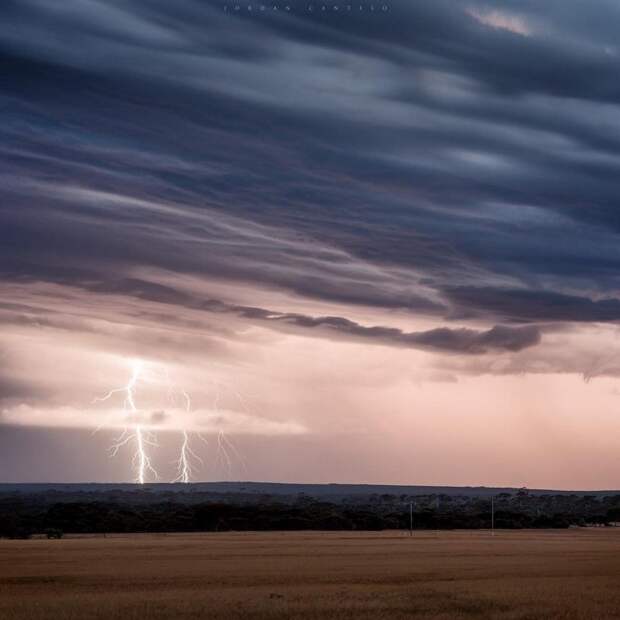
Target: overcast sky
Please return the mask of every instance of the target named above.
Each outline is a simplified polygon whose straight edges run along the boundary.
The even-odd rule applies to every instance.
[[[0,11],[0,479],[10,481],[132,480],[131,441],[111,460],[108,447],[127,424],[158,432],[149,454],[164,481],[172,479],[184,429],[204,463],[195,462],[196,479],[519,485],[571,488],[620,488],[620,206],[620,5],[614,0],[386,1],[386,10],[309,9],[299,0],[277,11],[204,0],[3,0]],[[127,384],[140,362],[134,411],[122,410],[127,392],[106,393]]]

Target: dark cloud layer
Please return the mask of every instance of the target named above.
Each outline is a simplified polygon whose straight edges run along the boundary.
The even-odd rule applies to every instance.
[[[203,307],[222,312],[232,312],[244,318],[312,330],[323,329],[334,337],[342,337],[383,344],[423,349],[448,353],[482,354],[491,351],[518,351],[537,344],[540,340],[539,330],[534,326],[520,327],[497,326],[485,331],[462,328],[458,329],[440,328],[417,332],[405,332],[399,329],[380,326],[364,326],[342,317],[333,316],[313,317],[295,313],[279,313],[260,308],[227,305],[217,301],[205,302]]]
[[[43,396],[43,392],[35,389],[29,384],[18,379],[14,379],[10,377],[0,375],[0,404],[4,404],[13,401],[18,401],[22,402]]]
[[[499,317],[510,320],[522,320],[543,321],[551,319],[572,322],[614,322],[620,320],[620,300],[613,298],[605,298],[594,300],[583,296],[562,294],[550,291],[501,289],[470,287],[456,287],[445,291],[449,299],[458,307],[486,313],[490,316]]]
[[[63,282],[103,292],[165,297],[169,292],[153,283],[127,287],[136,268],[153,268],[220,281],[244,282],[330,302],[405,310],[442,319],[483,319],[491,323],[619,320],[620,218],[616,203],[620,192],[620,84],[618,80],[620,10],[616,2],[473,2],[457,0],[394,2],[386,14],[308,14],[299,2],[291,13],[226,14],[222,2],[104,1],[49,3],[36,0],[7,0],[0,8],[3,124],[0,128],[0,274],[4,281]],[[306,329],[444,351],[517,350],[538,343],[538,328],[496,327],[486,331],[445,328],[412,334],[385,327],[364,327],[342,317],[311,318],[293,313],[255,315],[245,308],[238,315]],[[165,302],[182,305],[187,301],[174,291]]]
[[[115,294],[161,305],[161,319],[163,323],[188,326],[187,318],[180,319],[174,315],[174,308],[182,308],[210,314],[223,315],[270,327],[277,330],[314,333],[319,332],[332,339],[352,340],[374,344],[413,348],[446,353],[479,354],[508,351],[516,352],[540,343],[541,334],[537,326],[512,327],[497,325],[487,330],[478,330],[467,328],[437,328],[423,331],[409,332],[387,326],[365,326],[341,316],[311,316],[299,313],[276,311],[260,307],[235,304],[190,293],[165,285],[134,278],[111,280],[104,285],[82,283],[83,289],[94,293]],[[11,304],[0,304],[0,310],[5,309],[5,316],[0,319],[0,323],[74,330],[84,332],[91,329],[75,319],[41,316],[41,311],[30,306],[13,308]],[[190,327],[201,332],[201,325],[189,322]],[[142,312],[143,319],[154,314],[152,308],[150,313]],[[205,351],[205,342],[201,341],[201,350]],[[164,345],[158,335],[158,344]]]
[[[10,403],[35,401],[48,396],[47,390],[22,377],[18,376],[11,367],[11,360],[7,352],[0,349],[0,407]],[[0,421],[2,412],[0,408]]]

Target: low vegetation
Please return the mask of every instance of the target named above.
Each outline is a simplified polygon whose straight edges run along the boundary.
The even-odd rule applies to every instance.
[[[29,494],[9,493],[0,496],[0,537],[25,538],[42,532],[56,538],[66,533],[276,531],[309,530],[346,531],[358,530],[371,531],[408,529],[410,522],[409,505],[413,504],[413,521],[416,530],[466,529],[483,529],[491,527],[491,505],[489,497],[434,495],[409,497],[389,494],[345,498],[334,502],[321,501],[302,494],[290,498],[262,495],[240,498],[233,494],[210,498],[202,494],[195,498],[192,493],[149,494],[137,490],[120,494],[112,492],[66,494],[55,492]],[[522,491],[514,493],[502,493],[494,498],[494,526],[499,529],[550,528],[566,528],[572,525],[609,525],[620,520],[620,496],[538,495]]]

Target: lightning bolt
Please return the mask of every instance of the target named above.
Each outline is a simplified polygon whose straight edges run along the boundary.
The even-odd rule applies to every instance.
[[[216,459],[218,463],[226,468],[228,479],[232,476],[233,461],[231,454],[236,457],[245,470],[245,461],[233,443],[222,429],[219,429],[217,433],[217,455]],[[213,400],[212,410],[215,412],[220,412],[220,403],[221,395],[219,385],[215,385],[216,389]],[[231,386],[227,385],[231,392],[245,405],[245,401],[242,395]],[[201,437],[206,442],[207,440]]]
[[[177,477],[171,482],[178,482],[187,483],[191,482],[192,477],[194,473],[194,464],[197,462],[203,465],[203,460],[191,449],[189,432],[185,429],[182,429],[182,442],[179,457],[177,461]],[[184,399],[186,412],[190,414],[191,408],[191,400],[187,392],[183,391],[181,393]]]
[[[136,482],[144,484],[148,475],[158,480],[158,474],[154,467],[147,451],[147,447],[157,447],[157,441],[153,434],[147,431],[139,424],[135,424],[130,431],[127,426],[109,449],[112,457],[116,456],[121,448],[130,444],[134,446],[135,452],[131,462],[134,469]],[[103,396],[95,399],[95,402],[104,402],[111,399],[117,394],[124,394],[123,410],[129,419],[134,418],[140,413],[136,403],[136,392],[138,384],[143,374],[144,364],[141,360],[133,360],[131,364],[132,368],[132,374],[126,385],[111,390]]]
[[[110,456],[115,457],[119,451],[127,446],[133,447],[132,468],[135,474],[135,481],[142,484],[151,479],[160,479],[150,456],[150,448],[158,447],[157,437],[141,420],[144,409],[140,409],[137,403],[139,388],[146,383],[158,385],[167,392],[167,401],[172,410],[178,412],[184,409],[185,421],[180,430],[181,441],[178,456],[174,462],[176,466],[176,476],[171,482],[189,483],[195,478],[197,470],[206,464],[191,444],[195,437],[209,446],[207,439],[198,432],[193,433],[189,431],[186,425],[192,411],[192,402],[189,394],[176,386],[171,379],[167,369],[136,359],[130,361],[131,373],[126,384],[110,390],[102,396],[94,399],[94,403],[109,401],[122,394],[122,410],[127,424],[110,448]],[[233,443],[227,436],[222,428],[217,428],[214,456],[215,465],[226,470],[228,479],[232,476],[233,462],[237,461],[245,467],[245,461]],[[217,382],[210,380],[213,391],[213,400],[211,411],[219,416],[221,391],[220,386]],[[241,394],[234,389],[233,393],[241,403],[246,404]],[[94,432],[100,430],[102,424]]]

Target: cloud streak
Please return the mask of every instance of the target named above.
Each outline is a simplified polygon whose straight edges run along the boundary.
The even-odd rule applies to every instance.
[[[539,330],[535,326],[519,327],[496,326],[484,331],[465,328],[437,328],[424,331],[408,332],[395,328],[379,326],[364,326],[342,317],[333,316],[315,317],[291,313],[279,313],[259,308],[236,306],[226,306],[218,302],[208,302],[205,306],[215,310],[231,311],[241,317],[271,324],[297,327],[303,330],[325,331],[327,337],[351,338],[365,342],[394,346],[415,348],[446,353],[477,354],[502,351],[510,351],[515,352],[539,344],[541,337]]]

